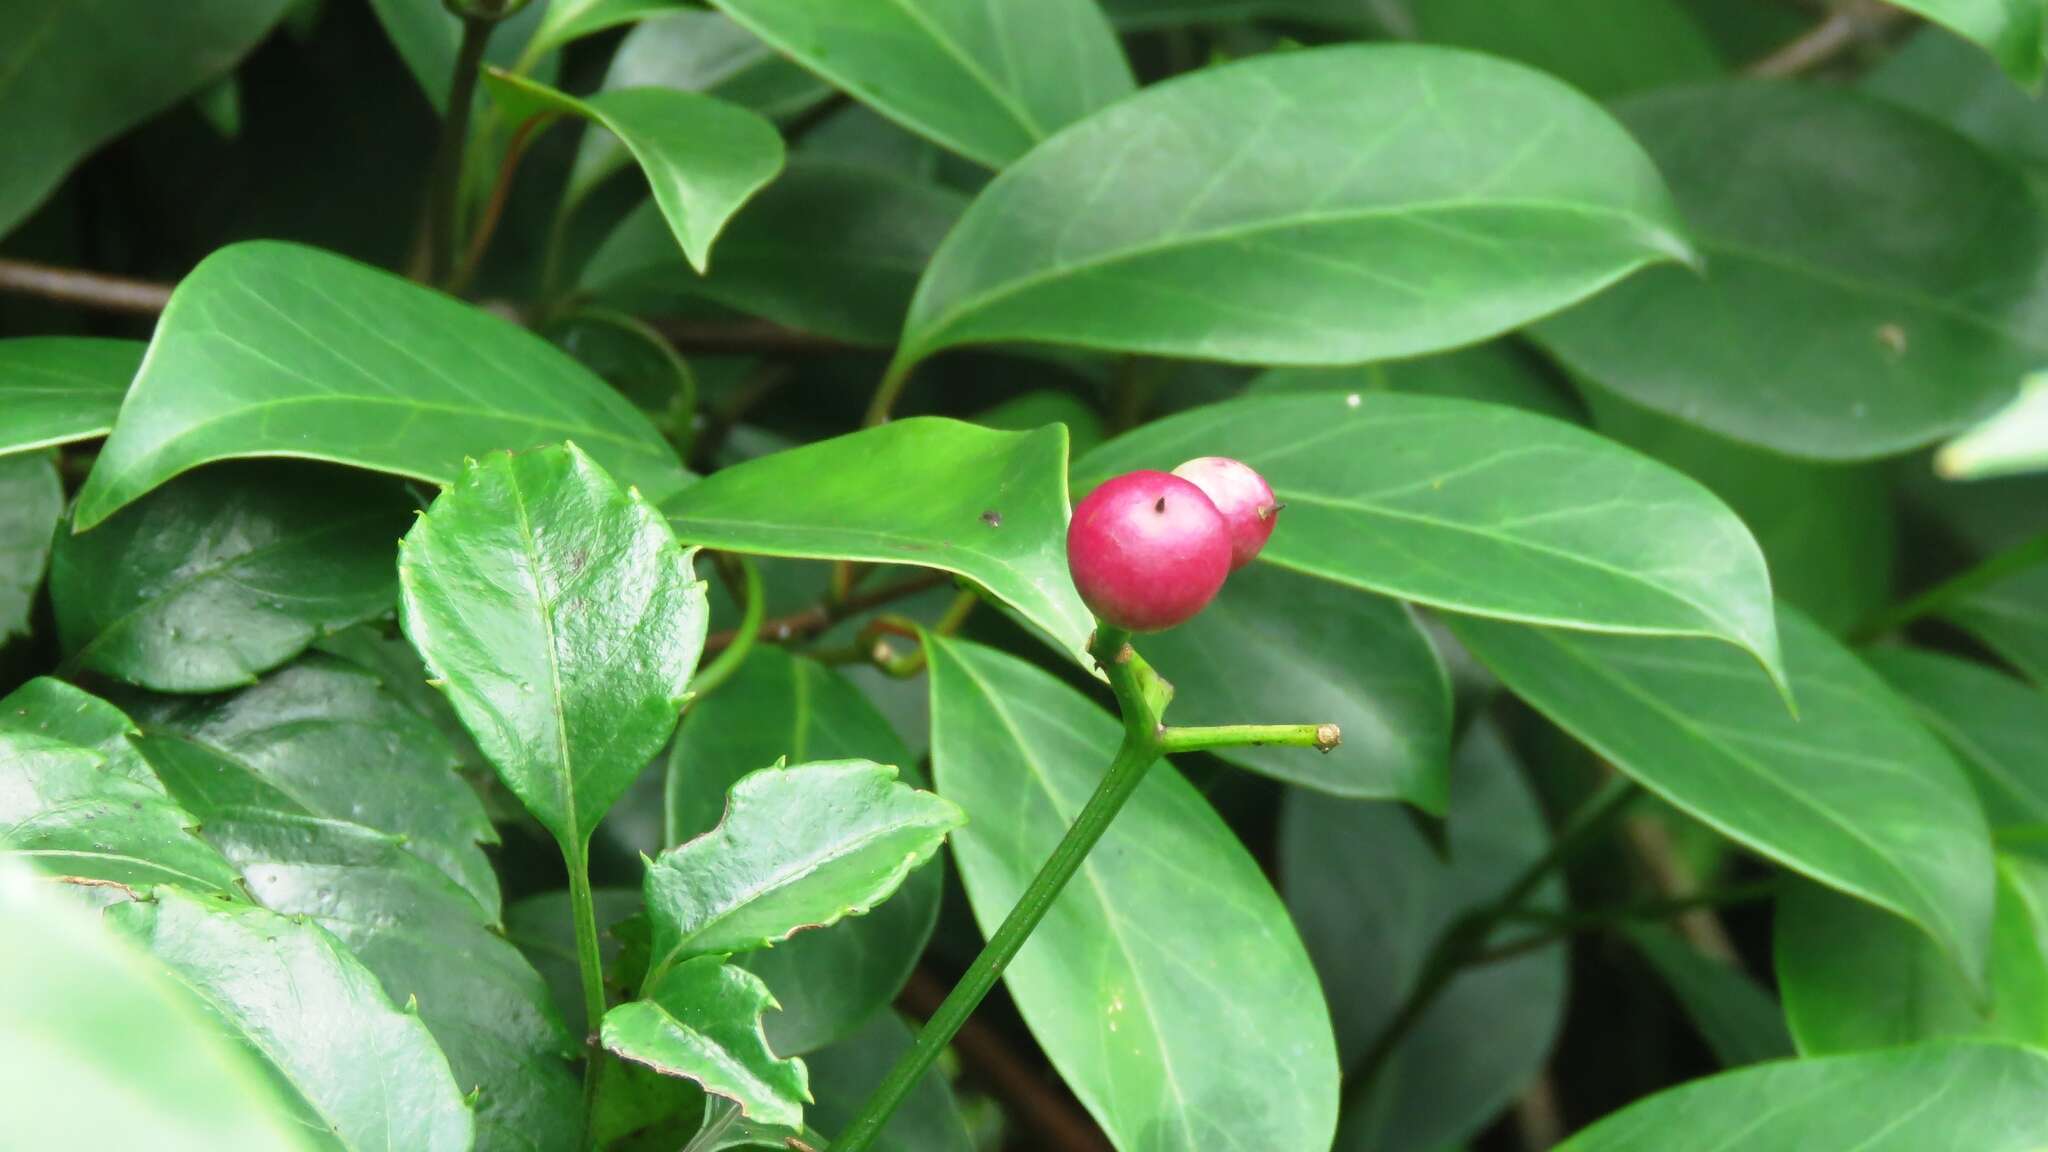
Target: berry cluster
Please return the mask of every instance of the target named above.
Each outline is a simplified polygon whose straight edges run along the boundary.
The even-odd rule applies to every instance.
[[[1170,473],[1146,470],[1123,474],[1100,485],[1076,507],[1066,536],[1070,571],[1082,599],[1102,623],[1134,632],[1156,632],[1176,626],[1195,616],[1213,599],[1230,573],[1255,558],[1273,531],[1280,505],[1263,477],[1242,462],[1223,457],[1202,457],[1182,463]]]

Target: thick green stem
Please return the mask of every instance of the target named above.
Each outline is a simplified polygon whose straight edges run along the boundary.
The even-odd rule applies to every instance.
[[[734,640],[709,664],[704,666],[692,680],[693,697],[700,698],[724,683],[746,659],[757,640],[765,613],[765,596],[762,579],[756,566],[746,556],[730,555],[729,559],[739,571],[742,590],[743,617],[734,634]],[[727,572],[725,562],[721,560],[721,572]]]
[[[1313,748],[1327,752],[1341,744],[1341,731],[1336,724],[1309,724],[1263,725],[1240,724],[1197,727],[1168,727],[1159,734],[1158,742],[1161,752],[1171,754],[1201,751],[1227,747],[1272,746]]]
[[[876,427],[889,422],[894,404],[908,383],[915,362],[899,358],[891,362],[871,401],[863,423],[863,427]]]
[[[451,80],[446,116],[432,172],[424,237],[427,283],[438,285],[448,282],[460,240],[456,233],[462,171],[468,142],[471,113],[484,52],[496,21],[492,18],[465,13],[462,18],[462,34]]]
[[[578,965],[586,1014],[583,1135],[578,1147],[591,1148],[603,1049],[597,1038],[606,1009],[602,962],[592,892],[588,872],[588,842],[572,850],[565,850],[577,950]]]

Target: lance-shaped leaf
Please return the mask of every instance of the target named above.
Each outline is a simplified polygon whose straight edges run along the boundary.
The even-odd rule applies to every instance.
[[[1941,609],[1940,615],[1970,633],[2041,688],[2048,689],[2048,562],[2037,562],[1973,588]],[[1987,572],[2001,561],[1995,559],[1984,566]],[[2038,550],[2040,543],[2021,546]]]
[[[1972,777],[1994,831],[2032,826],[2048,830],[2048,764],[2041,755],[2043,734],[2048,732],[2048,697],[2006,674],[1967,660],[1932,652],[1887,647],[1865,653],[1865,660],[1911,704],[1922,721],[1943,739]]]
[[[529,1152],[570,1147],[578,1129],[577,1088],[566,1059],[575,1048],[536,970],[489,925],[490,918],[474,898],[392,836],[343,819],[316,816],[245,764],[180,736],[145,736],[139,745],[174,797],[203,818],[203,834],[239,869],[254,900],[277,913],[311,918],[343,942],[377,977],[393,1003],[413,1003],[444,1053],[462,1092],[476,1091],[477,1148],[483,1152]]]
[[[646,416],[565,353],[529,331],[399,277],[313,248],[263,241],[233,244],[210,255],[179,283],[157,327],[145,364],[77,501],[76,522],[81,532],[181,471],[212,461],[241,456],[291,456],[331,461],[441,483],[454,481],[466,456],[574,439],[621,479],[657,499],[688,480],[672,450]]]
[[[638,160],[672,234],[692,266],[702,273],[708,268],[712,242],[735,211],[782,169],[784,144],[773,124],[745,108],[702,94],[662,88],[633,88],[604,91],[582,100],[510,73],[492,70],[486,83],[510,121],[537,130],[540,124],[565,114],[584,118],[613,133]]]
[[[1664,925],[1644,923],[1623,928],[1623,934],[1662,979],[1723,1067],[1736,1067],[1793,1057],[1794,1047],[1779,1001],[1752,977],[1727,960],[1705,954]]]
[[[912,305],[897,370],[953,344],[1024,341],[1245,363],[1342,364],[1420,354],[1489,338],[1578,301],[1647,264],[1688,257],[1675,210],[1649,158],[1597,104],[1551,77],[1489,57],[1417,45],[1351,45],[1272,54],[1203,70],[1143,90],[1037,147],[982,192],[933,260]]]
[[[214,468],[183,478],[89,532],[60,534],[52,561],[51,594],[67,664],[162,692],[211,692],[245,685],[305,650],[320,635],[389,611],[396,601],[391,542],[408,527],[412,504],[394,482],[285,463],[264,462]]]
[[[404,538],[399,564],[404,628],[461,718],[509,788],[573,858],[580,858],[599,819],[670,736],[705,637],[707,613],[703,585],[661,516],[635,490],[623,490],[574,444],[517,454],[495,453],[469,465]]]
[[[1449,620],[1453,633],[1514,692],[1649,789],[1722,833],[1794,870],[1904,917],[1927,931],[1971,982],[1982,985],[1989,946],[1995,880],[1989,829],[1967,778],[1940,742],[1918,723],[1883,681],[1810,621],[1787,608],[1778,617],[1789,681],[1801,709],[1796,719],[1735,651],[1684,639],[1600,636],[1466,618]]]
[[[29,630],[30,613],[50,557],[52,540],[63,510],[63,486],[55,463],[46,452],[0,458],[0,642]]]
[[[1287,506],[1261,560],[1392,596],[1467,613],[1595,631],[1711,636],[1744,648],[1781,677],[1768,574],[1762,553],[1739,518],[1706,488],[1675,470],[1577,427],[1512,409],[1442,397],[1352,393],[1258,398],[1200,408],[1147,426],[1089,454],[1075,466],[1077,490],[1133,468],[1167,468],[1200,454],[1234,456],[1259,470]]]
[[[150,732],[172,732],[213,749],[289,796],[308,813],[351,821],[393,835],[468,891],[494,922],[499,912],[499,885],[481,846],[498,840],[477,793],[453,771],[458,757],[434,726],[384,690],[375,676],[335,657],[311,655],[234,695],[190,700],[151,700],[135,705],[136,719]]]
[[[137,892],[158,884],[172,884],[232,898],[240,896],[236,871],[215,849],[195,835],[196,819],[154,786],[108,769],[103,755],[47,736],[0,728],[0,851],[26,859],[43,871],[86,887],[105,886]]]
[[[1026,433],[999,432],[944,418],[912,418],[771,455],[721,470],[662,504],[683,541],[708,547],[764,555],[902,563],[952,571],[973,580],[1068,650],[1081,654],[1094,623],[1067,576],[1064,537],[1068,517],[1065,431],[1053,426]]]
[[[29,733],[76,745],[100,753],[108,771],[160,792],[161,784],[127,737],[138,732],[131,718],[113,704],[54,677],[37,677],[0,699],[0,729]]]
[[[715,956],[701,956],[670,968],[651,984],[644,998],[609,1010],[600,1035],[605,1049],[667,1075],[693,1080],[710,1093],[736,1102],[744,1116],[764,1123],[793,1127],[802,1123],[802,1106],[811,1099],[803,1061],[777,1058],[768,1047],[762,1024],[762,1014],[776,1003],[758,977]]]
[[[1967,1149],[1971,1152],[2036,1152],[2048,1144],[2048,1111],[2039,1106],[2048,1089],[2048,1052],[1987,1043],[1926,1046],[1866,1055],[1767,1064],[1680,1086],[1628,1107],[1560,1145],[1557,1152],[1719,1152],[1740,1147],[1745,1152],[1927,1152],[1931,1149]]]
[[[906,0],[848,5],[838,0],[715,0],[714,6],[787,55],[901,125],[988,167],[1000,169],[1064,126],[1128,94],[1134,86],[1129,67],[1105,17],[1091,0],[1039,0],[1026,6],[980,4],[971,0]]]
[[[1973,480],[2048,470],[2048,375],[2037,373],[2026,378],[2017,397],[2006,406],[1942,446],[1935,459],[1936,472],[1948,480]]]
[[[1028,1025],[1060,1074],[1122,1152],[1178,1152],[1224,1148],[1321,1149],[1330,1147],[1339,1114],[1339,1058],[1317,977],[1285,908],[1249,852],[1198,792],[1164,762],[1155,764],[1004,976]],[[985,933],[994,933],[1090,796],[1119,745],[1121,726],[1072,687],[1022,660],[970,643],[929,635],[934,773],[942,793],[962,806],[970,821],[953,839],[954,857],[977,921]]]
[[[105,915],[198,996],[223,1029],[262,1054],[302,1101],[304,1122],[331,1133],[338,1146],[351,1152],[465,1152],[473,1145],[473,1118],[432,1036],[418,1017],[394,1007],[374,977],[340,942],[320,927],[257,907],[220,904],[171,887],[158,887],[150,900],[114,905]]]
[[[680,0],[550,0],[525,49],[526,56],[536,58],[578,39],[614,27],[676,10]]]
[[[768,947],[804,929],[827,927],[848,916],[864,914],[896,891],[910,872],[927,861],[965,817],[952,802],[899,782],[894,767],[866,761],[836,761],[762,769],[731,787],[725,817],[714,830],[662,854],[648,868],[645,886],[654,939],[650,981],[689,957],[727,954]]]
[[[140,364],[145,346],[137,341],[64,337],[35,337],[0,341],[0,410],[7,413],[5,430],[0,432],[0,455],[102,437],[111,429],[125,393]]]

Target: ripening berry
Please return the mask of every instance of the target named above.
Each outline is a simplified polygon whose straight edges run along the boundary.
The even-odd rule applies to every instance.
[[[1075,510],[1067,536],[1069,567],[1083,601],[1103,623],[1135,632],[1154,632],[1173,627],[1200,613],[1220,589],[1231,568],[1231,538],[1223,517],[1202,490],[1184,479],[1159,471],[1137,471],[1117,477],[1094,489]]]
[[[1202,489],[1223,516],[1231,537],[1233,571],[1251,562],[1264,547],[1274,528],[1281,505],[1263,477],[1249,466],[1232,458],[1210,456],[1189,460],[1173,469],[1173,473]]]

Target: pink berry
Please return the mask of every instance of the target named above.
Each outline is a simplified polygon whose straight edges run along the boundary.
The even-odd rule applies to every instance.
[[[1233,571],[1251,562],[1264,547],[1274,528],[1281,505],[1263,477],[1249,466],[1232,458],[1210,456],[1189,460],[1173,469],[1173,474],[1194,484],[1207,494],[1225,520],[1231,539]]]
[[[1137,632],[1155,632],[1179,625],[1200,612],[1218,592],[1231,569],[1231,537],[1222,515],[1200,488],[1182,479],[1160,471],[1137,471],[1109,480],[1090,493],[1075,510],[1067,535],[1069,568],[1083,601],[1104,624]]]

